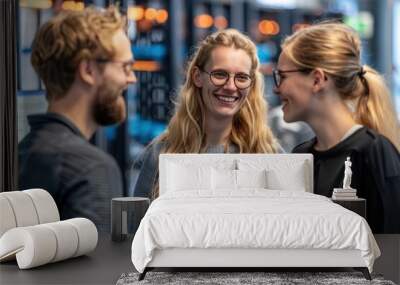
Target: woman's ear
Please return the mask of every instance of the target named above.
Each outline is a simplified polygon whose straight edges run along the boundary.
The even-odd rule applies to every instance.
[[[322,69],[318,68],[317,68],[312,71],[313,79],[313,92],[316,93],[320,92],[322,90],[326,87],[327,81],[328,79],[325,73]]]
[[[90,85],[94,85],[96,80],[95,79],[95,72],[94,68],[93,63],[88,60],[83,60],[79,63],[78,68],[78,75],[82,81]]]
[[[193,70],[192,77],[193,82],[196,87],[201,88],[203,85],[202,77],[201,76],[201,72],[200,70],[196,65]]]

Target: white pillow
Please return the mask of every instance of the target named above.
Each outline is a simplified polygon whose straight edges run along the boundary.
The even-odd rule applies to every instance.
[[[211,167],[209,167],[201,166],[203,167],[191,166],[169,162],[168,165],[167,191],[181,191],[197,189],[211,189]]]
[[[267,188],[267,181],[266,170],[264,169],[262,170],[236,170],[237,178],[237,187],[240,188]]]
[[[266,170],[266,174],[267,188],[273,190],[307,191],[307,189],[313,189],[308,185],[313,181],[308,181],[307,176],[311,170],[307,166],[309,165],[303,160],[295,160],[295,157],[281,157],[277,155],[275,160],[267,160],[259,159],[249,160],[242,159],[238,160],[238,169],[243,170],[253,171],[264,169]]]
[[[274,190],[280,190],[301,191],[306,192],[306,185],[304,168],[302,167],[291,168],[290,173],[279,171],[273,169],[266,171],[267,179],[267,188]]]
[[[212,168],[212,189],[215,190],[221,189],[230,190],[236,190],[237,187],[236,170],[224,169],[220,169]]]

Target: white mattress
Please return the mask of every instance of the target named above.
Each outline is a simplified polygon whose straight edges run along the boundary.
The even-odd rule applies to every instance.
[[[153,202],[141,222],[132,244],[132,261],[136,269],[141,273],[152,259],[156,249],[180,248],[233,248],[310,249],[359,250],[366,266],[372,271],[374,260],[381,254],[367,222],[360,216],[332,202],[327,198],[322,196],[304,192],[257,189],[248,189],[239,191],[221,191],[210,193],[195,191],[172,192],[164,194]]]

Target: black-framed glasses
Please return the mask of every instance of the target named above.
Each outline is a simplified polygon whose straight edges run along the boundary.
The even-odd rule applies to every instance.
[[[231,73],[230,73],[225,70],[214,70],[210,72],[200,69],[203,72],[209,75],[211,83],[217,87],[220,87],[225,85],[229,80],[231,76]],[[253,79],[249,74],[238,72],[240,73],[234,73],[234,83],[237,89],[242,90],[249,88],[251,86]]]
[[[276,88],[280,88],[279,87],[282,81],[282,74],[286,73],[303,72],[309,72],[313,69],[305,68],[300,68],[302,69],[284,70],[273,69],[272,73],[274,81]]]
[[[96,59],[96,62],[101,63],[117,63],[122,65],[123,70],[127,76],[131,75],[132,72],[134,72],[134,66],[135,62],[132,58],[132,60],[122,61],[113,60],[101,59]]]

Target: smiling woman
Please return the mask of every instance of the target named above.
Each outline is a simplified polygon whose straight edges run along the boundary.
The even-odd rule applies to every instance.
[[[400,128],[390,98],[390,93],[381,75],[371,67],[362,64],[360,59],[361,49],[361,40],[354,30],[341,23],[328,22],[311,26],[295,33],[284,41],[278,64],[278,69],[273,73],[275,81],[275,91],[281,99],[285,122],[305,121],[315,131],[316,137],[294,148],[293,153],[312,153],[314,157],[314,193],[331,197],[333,189],[348,186],[343,184],[344,163],[350,156],[353,171],[351,187],[356,188],[358,196],[367,200],[367,220],[374,233],[400,233],[400,159]]]
[[[165,132],[151,143],[136,163],[136,167],[141,169],[134,191],[134,196],[151,197],[158,197],[158,157],[160,153],[274,153],[281,150],[266,122],[267,114],[267,104],[264,98],[263,78],[259,70],[259,62],[255,45],[248,37],[233,29],[219,31],[210,35],[200,43],[188,66],[186,79],[177,98],[176,110]]]

